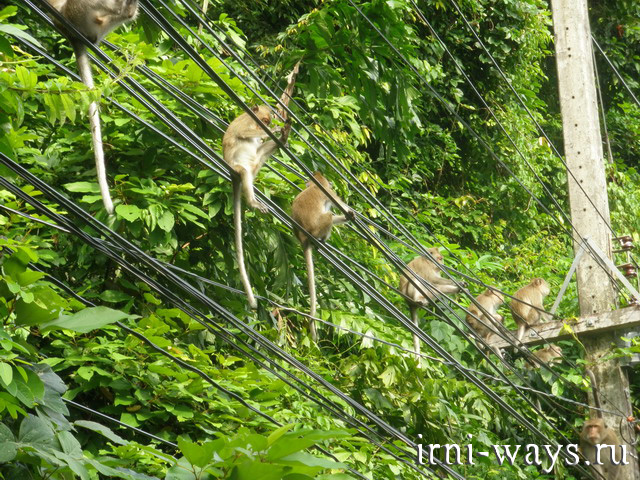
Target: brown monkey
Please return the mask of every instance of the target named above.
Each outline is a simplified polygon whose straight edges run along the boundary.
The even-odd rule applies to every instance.
[[[267,213],[267,207],[256,199],[253,186],[256,176],[270,155],[278,148],[278,144],[272,139],[263,141],[269,136],[261,126],[247,113],[243,113],[233,120],[225,132],[222,142],[224,160],[236,172],[232,177],[236,253],[238,266],[242,282],[251,308],[256,310],[257,302],[253,293],[245,265],[242,240],[242,216],[241,199],[243,190],[248,204],[262,212]],[[288,84],[281,98],[281,103],[287,106],[290,100],[300,63],[299,61],[287,78]],[[268,127],[272,119],[270,107],[263,105],[252,107],[252,111],[262,124]],[[286,144],[291,128],[291,123],[287,120],[280,132],[280,142]],[[283,109],[282,114],[286,120],[286,114]]]
[[[552,344],[551,345],[533,352],[533,356],[537,358],[533,359],[529,359],[525,367],[529,369],[540,368],[541,365],[544,364],[550,365],[554,363],[558,363],[562,361],[563,353],[562,349],[559,345]]]
[[[354,219],[354,212],[340,199],[332,188],[328,180],[320,172],[316,171],[313,176],[334,199],[330,199],[313,181],[306,182],[306,188],[295,197],[292,206],[292,218],[296,222],[313,237],[322,242],[326,241],[330,236],[333,225],[341,224]],[[314,267],[312,253],[313,246],[306,233],[294,226],[294,231],[303,248],[307,268],[310,303],[310,317],[316,317],[316,297]],[[332,206],[337,206],[336,203],[346,210],[347,215],[333,215],[330,210]],[[309,323],[309,329],[313,340],[317,342],[317,333],[314,320],[310,318]]]
[[[400,292],[404,295],[410,310],[411,318],[415,326],[418,326],[418,309],[426,305],[438,295],[458,292],[459,288],[452,280],[441,277],[440,270],[428,256],[417,256],[408,265],[409,269],[404,272],[399,285]],[[443,264],[443,257],[438,248],[434,247],[427,250],[436,262]],[[420,352],[420,342],[418,336],[414,334],[414,350],[418,355]],[[436,292],[421,284],[421,278],[433,287]],[[409,281],[409,276],[413,277],[416,284],[420,285],[420,291]]]
[[[549,315],[539,310],[544,310],[543,302],[546,296],[551,292],[548,284],[543,278],[534,278],[529,284],[523,287],[516,292],[510,306],[514,321],[518,324],[517,338],[520,342],[524,336],[526,329],[536,324],[549,318]]]
[[[61,13],[80,32],[92,42],[98,43],[109,33],[120,25],[134,20],[138,11],[138,0],[47,0],[49,4]],[[88,114],[99,186],[104,206],[109,214],[113,214],[113,203],[111,199],[107,180],[98,103],[93,101],[89,106]],[[86,46],[79,39],[62,27],[69,37],[75,53],[79,73],[83,82],[88,88],[93,89],[94,85],[90,61]]]
[[[596,478],[603,478],[607,480],[617,480],[622,469],[621,465],[617,465],[612,462],[612,456],[615,456],[615,461],[619,462],[626,459],[622,457],[626,452],[626,448],[622,448],[620,441],[615,431],[607,426],[602,418],[600,401],[595,376],[591,370],[587,369],[586,372],[590,378],[591,384],[593,390],[594,402],[596,408],[595,412],[589,420],[584,423],[580,437],[580,451],[589,462],[594,471],[600,475]],[[604,445],[609,445],[613,447],[604,447]]]
[[[497,309],[504,303],[504,297],[497,291],[490,289],[486,289],[483,293],[476,297],[476,300],[490,316],[489,319],[485,313],[473,302],[468,308],[468,313],[466,319],[468,323],[474,330],[486,343],[494,335],[496,330],[500,330],[500,328],[503,323],[503,317],[497,313]],[[497,356],[502,357],[499,349],[494,349]],[[489,328],[493,325],[494,329]]]

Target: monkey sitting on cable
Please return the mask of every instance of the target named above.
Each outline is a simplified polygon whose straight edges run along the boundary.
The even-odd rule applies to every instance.
[[[598,388],[596,383],[595,376],[591,370],[587,369],[586,370],[591,382],[596,410],[589,420],[584,423],[580,437],[580,451],[589,462],[594,471],[598,474],[597,478],[603,478],[607,480],[617,480],[622,470],[622,466],[612,462],[612,454],[617,462],[624,460],[623,456],[626,450],[621,447],[620,441],[614,430],[607,426],[602,417]],[[613,447],[606,447],[600,448],[596,445],[610,445]],[[599,464],[597,462],[597,454],[600,453]]]
[[[330,236],[333,225],[341,224],[354,219],[354,212],[340,199],[332,188],[328,180],[320,172],[316,171],[313,176],[333,198],[328,197],[313,181],[307,181],[305,189],[297,195],[292,204],[292,219],[313,237],[322,242],[326,241]],[[316,317],[316,296],[313,257],[312,253],[313,245],[306,233],[294,226],[294,232],[302,246],[307,267],[309,295],[310,299],[310,316]],[[309,329],[313,341],[317,341],[317,334],[315,322],[311,317],[309,321]],[[329,210],[337,204],[346,211],[346,215],[335,215]]]
[[[466,317],[466,321],[483,340],[486,344],[492,337],[496,335],[496,330],[500,330],[504,320],[502,316],[496,313],[498,309],[504,302],[504,296],[496,290],[488,289],[475,299],[490,316],[489,318],[485,314],[475,303],[471,303],[468,309],[469,312]],[[499,349],[495,348],[494,350],[497,356],[502,357]]]
[[[57,10],[81,33],[89,40],[94,43],[98,43],[109,33],[120,25],[134,20],[138,12],[138,0],[47,0],[49,4]],[[109,214],[113,214],[113,203],[111,199],[107,180],[98,104],[97,102],[91,102],[88,114],[94,152],[98,181],[104,206]],[[89,56],[85,44],[57,22],[56,22],[67,34],[74,49],[79,73],[83,82],[88,88],[93,89],[94,85]]]
[[[418,312],[419,308],[426,305],[440,293],[445,294],[458,293],[459,287],[450,279],[441,277],[440,270],[434,262],[443,264],[443,257],[438,248],[435,247],[428,250],[429,254],[433,257],[433,262],[428,256],[419,256],[414,258],[408,265],[409,269],[405,271],[400,279],[399,290],[404,295],[409,308],[412,321],[417,328],[419,323]],[[420,354],[420,342],[418,336],[414,334],[413,338],[414,342],[414,350],[416,354]],[[421,284],[421,279],[432,285],[436,292],[432,292],[429,288]],[[413,285],[409,279],[410,275],[416,284],[420,286],[420,290]]]
[[[532,354],[535,359],[529,359],[525,365],[525,368],[530,369],[536,369],[541,367],[541,365],[545,364],[550,366],[554,363],[558,363],[562,361],[563,354],[562,347],[552,344],[534,352]]]
[[[254,119],[247,113],[243,113],[230,123],[223,137],[223,158],[237,174],[232,176],[236,252],[238,266],[242,282],[251,308],[256,309],[257,305],[245,267],[242,239],[242,216],[241,199],[243,190],[248,205],[262,212],[267,212],[267,207],[256,199],[253,186],[255,178],[267,159],[279,147],[273,139],[262,141],[269,136]],[[269,107],[265,105],[252,107],[252,111],[266,127],[271,123],[272,115]],[[280,142],[286,143],[291,126],[288,121],[280,132]]]
[[[526,329],[543,321],[548,319],[549,315],[544,312],[543,302],[546,296],[551,292],[548,284],[543,278],[534,278],[529,284],[523,287],[516,292],[510,306],[513,318],[518,326],[517,339],[520,343],[524,337]]]
[[[258,306],[245,268],[242,238],[242,210],[241,199],[243,191],[248,205],[266,214],[268,208],[256,199],[254,191],[254,182],[259,171],[269,157],[279,146],[273,139],[265,140],[269,135],[253,117],[245,112],[232,121],[225,132],[222,142],[224,161],[232,168],[235,173],[232,177],[236,255],[240,276],[251,308],[255,310]],[[298,61],[287,78],[288,84],[283,93],[279,103],[283,106],[279,113],[285,121],[285,125],[280,131],[280,142],[286,144],[291,129],[291,125],[285,110],[290,101],[301,61]],[[266,105],[254,106],[251,110],[262,124],[268,128],[272,119],[271,108]]]

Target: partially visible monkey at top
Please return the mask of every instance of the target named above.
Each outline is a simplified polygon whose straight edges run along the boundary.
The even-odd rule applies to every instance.
[[[292,206],[292,218],[307,232],[319,241],[324,242],[330,237],[332,227],[346,222],[354,218],[354,212],[337,195],[328,181],[321,172],[317,171],[313,176],[333,198],[328,197],[312,180],[306,182],[306,188],[295,197]],[[310,317],[316,317],[316,297],[314,267],[312,253],[313,245],[305,232],[294,226],[294,231],[303,248],[307,269],[310,300]],[[309,319],[309,329],[313,341],[317,341],[317,333],[314,319]],[[330,212],[331,208],[339,205],[346,211],[346,215],[335,215]]]
[[[443,257],[438,248],[435,247],[428,250],[429,254],[433,257],[433,262],[428,256],[419,256],[414,258],[408,265],[410,270],[406,270],[400,280],[399,288],[409,306],[411,318],[416,327],[419,323],[418,311],[420,307],[424,306],[441,294],[450,294],[459,292],[459,287],[450,279],[441,277],[439,268],[434,262],[444,265]],[[415,354],[420,354],[420,341],[417,335],[413,334]],[[421,278],[433,287],[433,290],[421,284]],[[420,288],[416,288],[409,279],[409,275]]]
[[[111,31],[123,24],[134,20],[138,12],[138,0],[47,0],[49,4],[57,10],[81,33],[89,40],[94,43],[99,43]],[[111,215],[114,209],[108,187],[99,113],[99,107],[97,102],[91,102],[88,113],[98,180],[103,203],[107,212]],[[79,74],[84,84],[91,89],[95,87],[91,70],[91,65],[86,46],[70,32],[61,25],[62,29],[67,33],[75,53]]]
[[[257,304],[245,266],[242,238],[242,193],[250,207],[266,214],[267,206],[257,200],[254,190],[254,183],[259,171],[267,160],[277,149],[278,145],[273,139],[265,140],[269,135],[265,130],[252,116],[245,112],[232,121],[225,132],[222,143],[224,161],[232,168],[233,204],[237,263],[242,282],[251,308],[256,310]],[[279,102],[287,107],[291,97],[300,62],[298,62],[288,77],[288,83]],[[272,120],[271,108],[265,104],[251,108],[252,112],[265,127],[269,127]],[[279,142],[286,144],[291,127],[283,108],[281,115],[286,121],[280,132]]]

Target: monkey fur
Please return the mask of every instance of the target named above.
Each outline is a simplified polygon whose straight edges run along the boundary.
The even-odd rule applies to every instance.
[[[525,364],[525,367],[529,369],[535,369],[539,368],[544,364],[550,365],[554,363],[560,363],[563,356],[563,352],[561,347],[555,344],[551,344],[544,348],[538,350],[532,353],[534,358],[528,360],[529,363]]]
[[[242,210],[241,199],[243,191],[246,200],[250,207],[257,209],[261,212],[266,213],[268,208],[256,199],[253,187],[257,174],[271,154],[279,147],[273,139],[265,140],[269,135],[253,117],[245,112],[232,121],[225,132],[222,142],[224,161],[236,172],[232,176],[236,255],[240,276],[251,308],[256,310],[257,304],[245,266],[242,236]],[[288,84],[279,100],[283,107],[279,113],[286,122],[280,133],[279,141],[286,145],[291,128],[291,124],[284,107],[288,106],[299,70],[300,59],[287,77]],[[253,106],[251,110],[264,126],[269,127],[272,119],[271,109],[267,105]]]

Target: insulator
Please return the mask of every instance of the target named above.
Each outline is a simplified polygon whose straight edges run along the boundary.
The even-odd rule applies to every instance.
[[[632,277],[636,275],[636,270],[635,266],[629,263],[625,264],[624,264],[617,266],[617,268],[623,271],[623,275],[627,277]]]
[[[619,241],[620,245],[620,249],[615,251],[617,252],[616,253],[623,251],[628,251],[634,248],[633,240],[632,236],[628,235],[624,235],[626,236],[617,237],[615,240]]]

